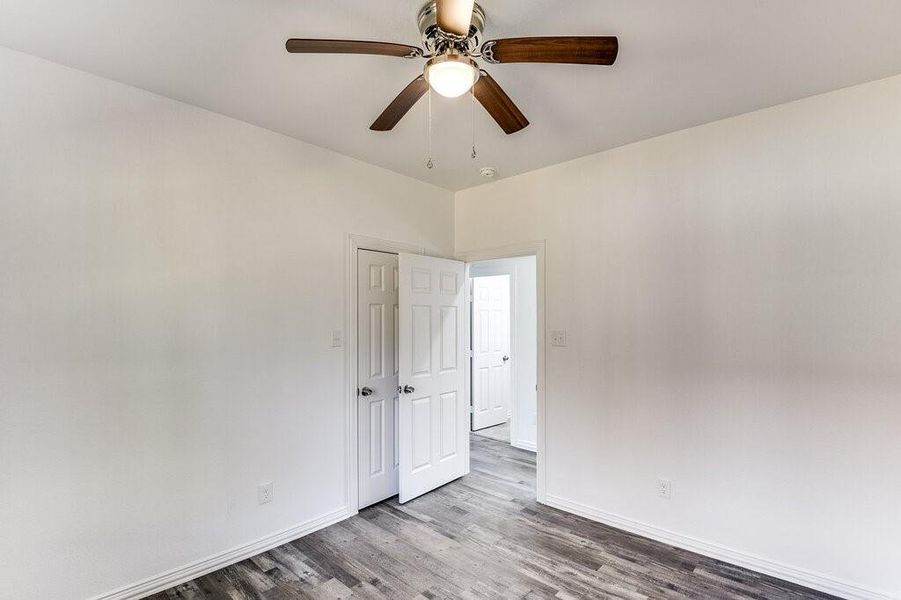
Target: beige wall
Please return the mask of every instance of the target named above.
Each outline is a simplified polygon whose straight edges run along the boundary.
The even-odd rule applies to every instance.
[[[349,232],[418,244],[445,256],[453,253],[453,201],[451,193],[212,113],[0,48],[0,362],[0,599],[83,599],[218,554],[285,529],[340,512],[345,505],[343,351],[330,349],[331,331],[343,327],[346,241]],[[275,502],[258,507],[257,484],[274,481]]]
[[[848,595],[901,595],[901,311],[901,83],[898,77],[668,135],[456,194],[456,250],[460,252],[540,239],[547,239],[547,329],[568,331],[567,348],[547,348],[546,464],[548,501],[569,509],[698,548]],[[673,480],[672,500],[656,497],[657,478]]]

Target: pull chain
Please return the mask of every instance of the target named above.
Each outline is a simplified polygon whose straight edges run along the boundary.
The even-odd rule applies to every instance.
[[[431,170],[434,166],[432,155],[432,91],[431,86],[429,86],[428,95],[428,155],[429,155],[426,167]]]
[[[475,107],[474,86],[470,89],[471,101],[471,114],[472,136],[472,151],[471,158],[476,160],[477,154],[476,150],[475,131]]]

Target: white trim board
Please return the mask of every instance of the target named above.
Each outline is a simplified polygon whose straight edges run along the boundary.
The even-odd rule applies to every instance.
[[[518,441],[514,441],[510,443],[514,447],[528,451],[537,452],[537,445],[530,442]]]
[[[594,508],[551,494],[546,494],[544,504],[618,529],[673,546],[793,583],[850,600],[900,600],[897,597],[823,574],[788,565],[730,548],[716,543],[698,539]]]
[[[286,543],[302,537],[353,516],[346,506],[326,514],[229,550],[171,570],[92,598],[89,600],[137,600],[173,587],[254,556]]]

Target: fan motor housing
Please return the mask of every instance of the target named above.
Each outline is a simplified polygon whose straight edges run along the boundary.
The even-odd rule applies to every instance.
[[[439,53],[451,47],[468,53],[476,51],[480,45],[486,21],[485,12],[479,4],[474,4],[472,20],[469,34],[465,37],[456,36],[440,29],[437,24],[437,5],[436,0],[430,0],[424,4],[419,13],[418,20],[419,29],[423,38],[423,42],[427,49],[434,53]]]

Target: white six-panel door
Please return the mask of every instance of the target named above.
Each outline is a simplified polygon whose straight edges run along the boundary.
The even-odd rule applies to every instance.
[[[477,430],[503,423],[508,420],[511,406],[512,371],[510,361],[511,336],[510,332],[511,312],[510,275],[498,275],[497,276],[477,277],[472,280],[473,303],[472,308],[472,345],[473,353],[472,386],[473,409],[472,418],[472,429]]]
[[[397,255],[371,251],[359,250],[358,255],[358,325],[357,329],[358,351],[358,445],[359,509],[398,494],[399,461],[397,428],[398,410],[398,349],[397,345],[399,276]]]
[[[399,384],[403,390],[399,402],[399,443],[400,451],[399,500],[403,503],[466,474],[469,469],[468,437],[469,433],[469,405],[464,382],[464,266],[461,262],[417,255],[399,254]]]

